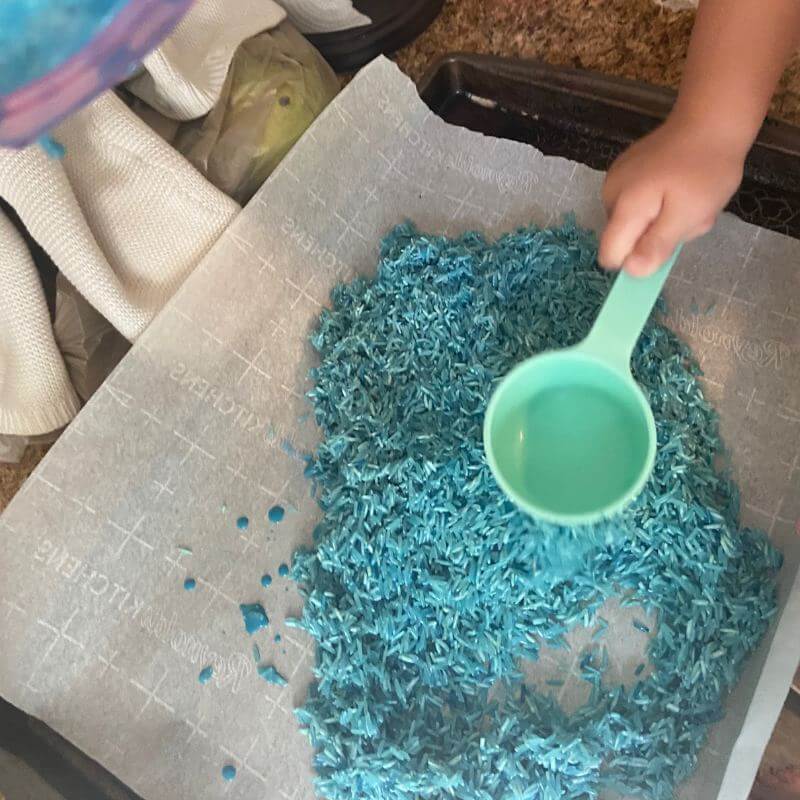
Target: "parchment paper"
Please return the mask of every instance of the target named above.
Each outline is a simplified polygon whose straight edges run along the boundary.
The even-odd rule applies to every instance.
[[[563,212],[575,211],[581,223],[598,228],[604,220],[598,199],[602,175],[570,161],[545,157],[529,147],[446,126],[423,105],[410,82],[382,58],[365,69],[323,114],[68,429],[2,517],[0,555],[0,694],[46,722],[107,766],[146,800],[226,798],[312,799],[310,750],[290,711],[302,700],[310,677],[312,642],[282,621],[300,610],[298,596],[276,570],[300,543],[308,543],[317,511],[293,448],[311,449],[317,435],[303,400],[312,353],[306,339],[334,283],[375,269],[379,239],[394,225],[410,217],[425,231],[454,233],[474,227],[495,235],[521,224],[557,222]],[[684,798],[745,798],[800,653],[799,537],[793,531],[800,512],[800,243],[725,217],[710,236],[686,249],[668,284],[669,322],[694,346],[706,371],[705,388],[721,413],[724,436],[732,452],[749,521],[767,529],[787,558],[780,576],[781,611],[731,699],[726,719],[714,729],[697,774],[681,793]],[[624,680],[643,652],[644,638],[613,608],[613,666]],[[272,621],[267,631],[247,637],[237,604],[261,600]],[[264,657],[290,679],[285,689],[269,685],[257,675],[251,649],[255,639]],[[576,667],[560,653],[544,659],[531,678]],[[566,705],[579,702],[580,683],[571,677],[560,692]],[[279,525],[268,524],[266,512],[277,501],[289,510]],[[238,766],[238,778],[225,784],[219,773],[225,762]],[[203,687],[196,676],[210,662],[217,668],[214,679]],[[187,575],[199,581],[193,593],[181,588]],[[258,582],[265,571],[275,579],[267,590]],[[251,519],[246,531],[234,524],[241,514]]]

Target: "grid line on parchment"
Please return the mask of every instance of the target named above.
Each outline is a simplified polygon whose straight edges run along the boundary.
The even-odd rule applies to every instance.
[[[71,636],[66,632],[79,611],[76,608],[60,628],[41,618],[36,619],[37,624],[56,634],[43,653],[37,664],[29,673],[26,680],[22,686],[35,694],[41,694],[40,690],[32,684],[32,680],[39,670],[48,660],[55,646],[61,641],[65,641],[73,645],[78,647],[81,651],[85,650],[85,644]]]
[[[780,418],[791,423],[800,423],[800,410],[792,408],[785,404],[781,404],[775,414]]]
[[[790,483],[793,479],[795,472],[800,472],[800,450],[798,450],[791,461],[781,461],[782,465],[788,467],[789,471],[787,475],[787,479]]]
[[[780,515],[785,499],[785,495],[782,495],[777,502],[775,509],[771,512],[750,503],[746,503],[745,507],[749,510],[765,517],[769,522],[769,526],[766,533],[771,536],[777,523],[779,522],[790,526],[794,524],[791,520],[785,518]]]
[[[189,555],[181,550],[177,550],[173,556],[170,552],[165,553],[163,557],[166,562],[170,564],[170,566],[166,573],[166,578],[171,578],[174,570],[182,568],[182,561],[184,557]]]
[[[208,732],[203,729],[200,725],[204,722],[205,714],[197,714],[194,723],[189,717],[185,717],[181,720],[189,727],[191,732],[185,742],[189,744],[196,735],[202,738],[208,739],[209,737]]]
[[[107,657],[101,654],[99,651],[95,651],[95,655],[98,661],[103,664],[103,668],[99,673],[98,678],[104,678],[110,670],[117,673],[121,673],[121,668],[114,663],[115,660],[119,654],[119,650],[113,650]]]
[[[149,551],[154,551],[154,545],[146,541],[136,534],[146,517],[143,513],[131,529],[127,529],[117,523],[109,518],[105,520],[116,532],[121,534],[123,538],[113,557],[118,558],[120,557],[130,541],[133,540],[143,548]]]
[[[746,392],[737,391],[736,395],[742,398],[747,398],[747,402],[745,408],[745,413],[749,413],[753,404],[760,406],[766,405],[765,401],[757,397],[758,389],[757,387],[753,387],[748,395]]]
[[[134,678],[129,679],[130,684],[140,691],[145,695],[145,702],[135,717],[136,720],[140,719],[147,708],[153,703],[167,710],[171,715],[175,715],[175,708],[158,695],[158,691],[170,672],[164,667],[162,674],[152,689],[148,689],[142,684]]]
[[[751,239],[750,245],[745,255],[740,268],[742,272],[746,271],[752,260],[756,244],[759,238],[761,232],[761,228],[757,228]]]
[[[244,756],[239,756],[231,749],[223,745],[218,745],[220,750],[223,754],[237,765],[266,785],[267,783],[267,777],[253,767],[249,762],[255,748],[260,739],[260,734],[256,734]]]
[[[138,408],[139,412],[147,419],[144,425],[145,429],[151,424],[159,426],[163,425],[163,421],[151,412],[142,408]]]
[[[233,605],[237,609],[240,604],[226,592],[227,584],[231,577],[232,570],[229,570],[223,578],[221,582],[218,586],[204,577],[198,577],[197,581],[212,593],[212,596],[206,605],[204,609],[199,613],[202,618],[211,608],[218,597],[221,597]]]
[[[237,351],[233,350],[235,356],[246,364],[246,368],[237,381],[236,385],[239,386],[246,376],[252,371],[257,373],[266,380],[270,380],[271,376],[255,364],[268,348],[262,345],[256,354],[252,359],[248,359]]]
[[[171,481],[174,474],[170,471],[165,482],[153,479],[152,482],[158,489],[154,498],[156,501],[160,500],[161,496],[165,493],[171,496],[175,495],[175,489],[171,485]]]
[[[27,613],[25,609],[13,600],[7,598],[3,598],[0,601],[0,606],[4,606],[6,609],[5,617],[7,621],[10,620],[12,613],[17,613],[24,617],[27,617]]]
[[[755,307],[756,303],[754,301],[734,296],[739,286],[740,280],[738,277],[729,288],[727,292],[717,289],[706,287],[706,290],[719,297],[726,300],[719,313],[720,317],[725,317],[733,302],[741,303],[750,307]]]

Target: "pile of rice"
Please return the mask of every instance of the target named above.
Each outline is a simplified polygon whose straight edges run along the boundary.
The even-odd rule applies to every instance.
[[[568,221],[560,229],[521,229],[490,243],[474,232],[455,239],[423,235],[405,224],[384,239],[377,277],[338,287],[313,339],[320,356],[312,398],[324,437],[311,469],[321,488],[322,515],[313,550],[297,554],[292,572],[306,596],[301,626],[317,640],[316,681],[298,715],[315,748],[318,793],[330,800],[411,800],[452,797],[462,800],[582,800],[609,788],[650,798],[671,798],[676,785],[691,774],[706,736],[748,653],[757,645],[776,609],[775,576],[782,558],[761,533],[739,528],[736,487],[714,467],[720,448],[717,420],[697,381],[698,369],[685,345],[663,326],[649,322],[633,355],[633,373],[650,397],[658,431],[658,456],[653,476],[634,506],[604,525],[575,530],[541,524],[518,511],[497,488],[484,458],[481,435],[484,410],[494,385],[513,365],[534,353],[575,343],[586,334],[609,288],[610,277],[597,268],[595,237]],[[546,687],[525,682],[519,665],[547,646],[564,646],[564,634],[576,625],[595,624],[598,607],[613,596],[658,616],[648,651],[649,669],[625,687],[603,672],[609,658],[600,638],[581,657],[581,675],[592,689],[587,702],[569,714]]]

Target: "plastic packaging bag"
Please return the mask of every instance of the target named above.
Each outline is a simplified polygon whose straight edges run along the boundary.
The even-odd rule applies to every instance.
[[[236,52],[218,103],[204,119],[182,124],[174,143],[177,149],[216,186],[242,204],[249,200],[300,136],[338,92],[339,84],[333,71],[316,50],[288,21],[275,28],[245,41]]]

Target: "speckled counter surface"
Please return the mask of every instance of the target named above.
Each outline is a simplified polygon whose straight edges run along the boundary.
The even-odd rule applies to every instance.
[[[678,84],[693,20],[693,12],[671,12],[660,7],[652,0],[447,0],[443,12],[427,32],[395,56],[398,64],[416,81],[436,58],[448,52],[463,51],[540,59],[550,63],[573,66],[672,87]],[[787,704],[768,748],[751,800],[800,800],[800,715]],[[800,58],[795,58],[785,73],[771,107],[773,116],[800,125]],[[21,466],[0,466],[0,507],[1,511],[47,449],[44,445],[29,449]],[[800,671],[796,680],[800,688]]]
[[[677,87],[679,81],[694,18],[694,11],[669,11],[652,0],[446,0],[444,10],[434,23],[420,38],[396,55],[397,63],[417,81],[434,59],[446,52],[462,51],[538,59],[555,64],[584,68],[664,86]],[[771,114],[800,125],[800,59],[798,55],[789,66],[774,99]]]

